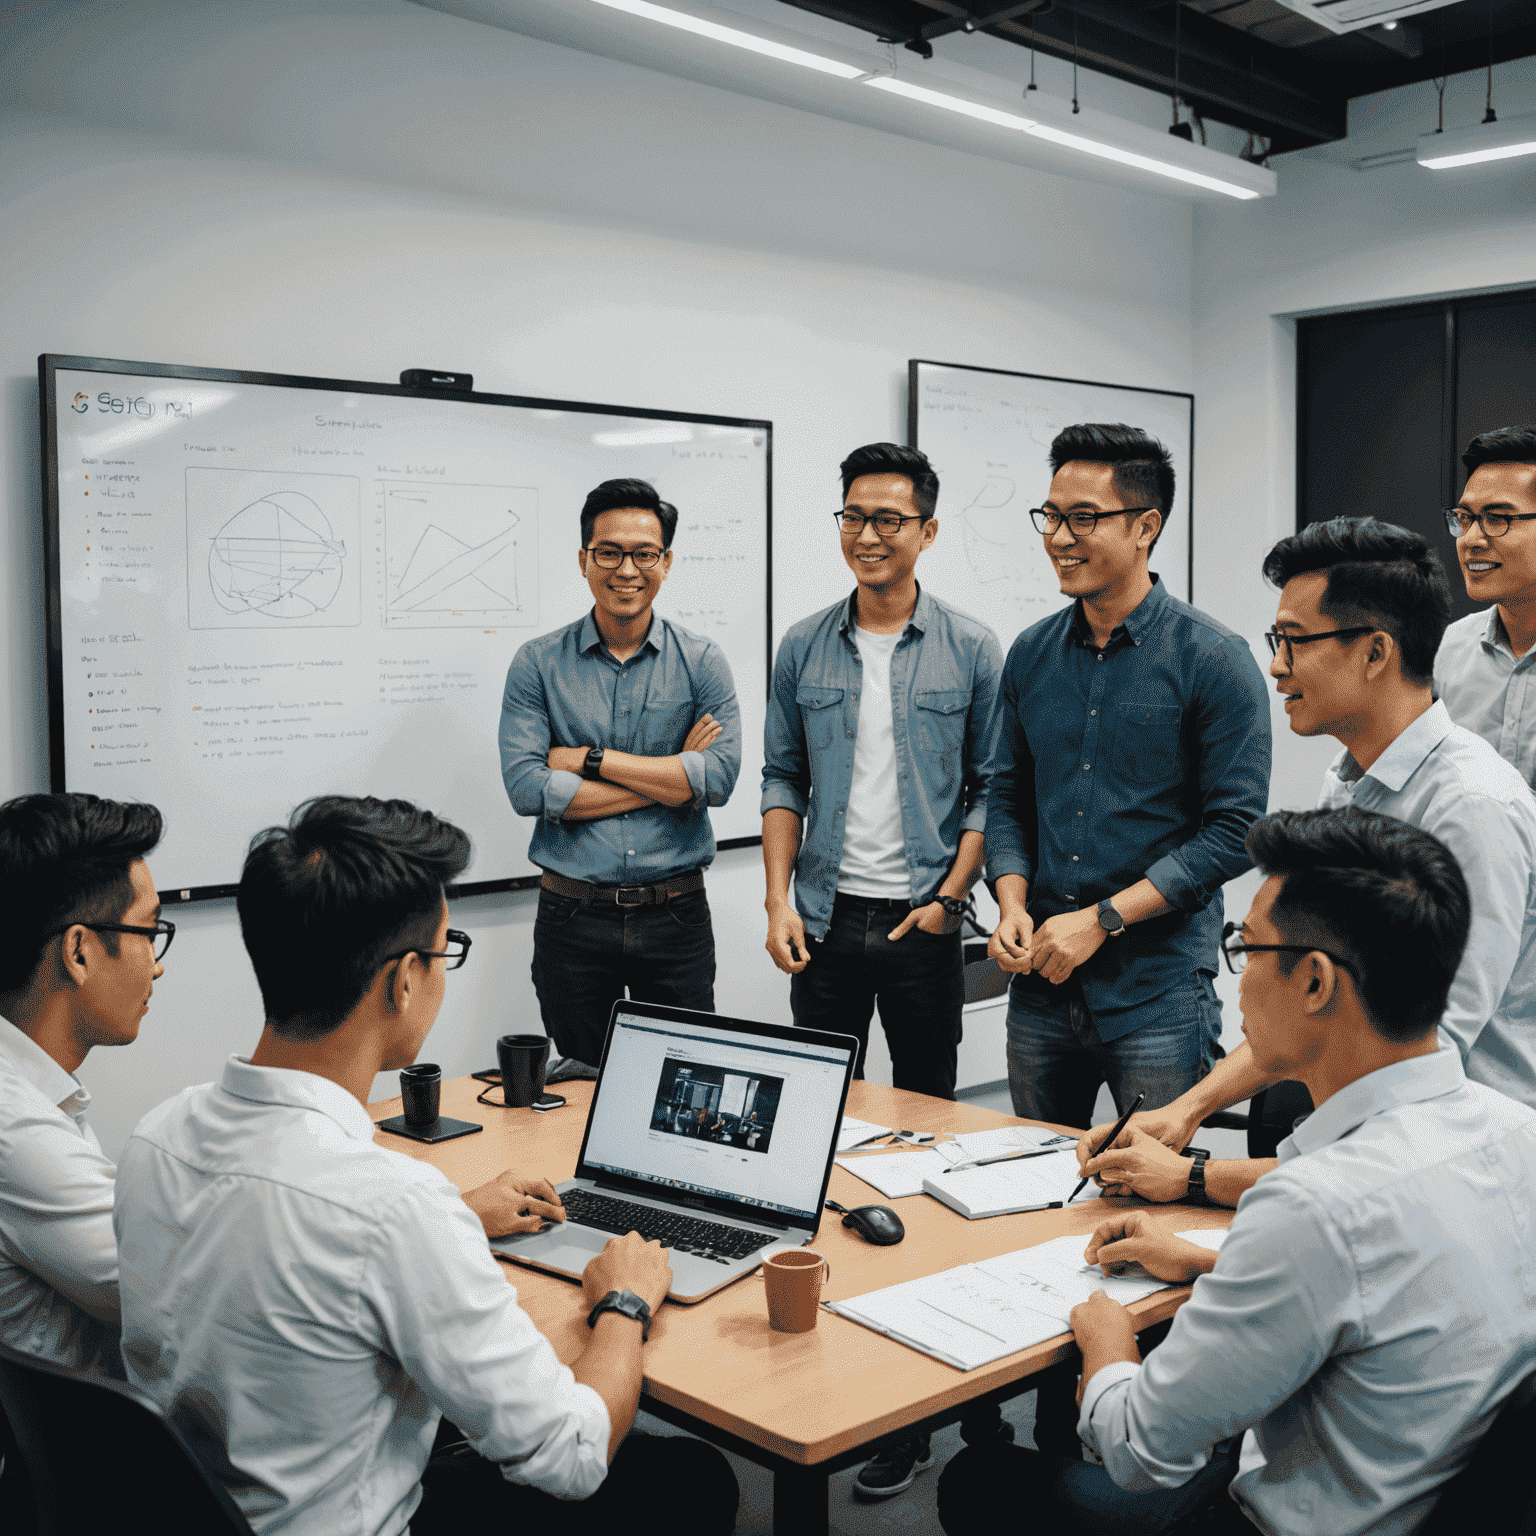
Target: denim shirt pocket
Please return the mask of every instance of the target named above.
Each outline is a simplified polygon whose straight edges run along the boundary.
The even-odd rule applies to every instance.
[[[947,754],[960,751],[963,747],[965,727],[971,699],[969,690],[919,690],[914,695],[914,704],[919,712],[916,717],[920,727],[920,746],[922,750],[939,752]]]
[[[1180,735],[1181,707],[1177,704],[1162,705],[1123,700],[1117,705],[1112,770],[1118,776],[1140,783],[1161,782],[1176,777],[1180,771]]]
[[[844,698],[844,689],[803,684],[796,688],[796,702],[800,709],[807,744],[814,750],[824,751],[830,748],[841,721],[841,711],[835,708]]]
[[[681,752],[689,730],[694,722],[692,715],[694,704],[692,697],[676,698],[646,697],[635,734],[638,744],[634,750],[645,756],[669,756]]]

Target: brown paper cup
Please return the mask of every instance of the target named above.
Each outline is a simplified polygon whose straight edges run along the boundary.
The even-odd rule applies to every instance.
[[[823,1280],[830,1279],[830,1266],[821,1254],[806,1249],[791,1249],[769,1256],[762,1264],[770,1328],[784,1333],[800,1333],[816,1328]]]

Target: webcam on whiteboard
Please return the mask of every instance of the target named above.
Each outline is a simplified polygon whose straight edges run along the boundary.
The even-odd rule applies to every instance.
[[[400,373],[400,384],[405,387],[439,391],[472,392],[472,374],[430,369],[407,369]]]

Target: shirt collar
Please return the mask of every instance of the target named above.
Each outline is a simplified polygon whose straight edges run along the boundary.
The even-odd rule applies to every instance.
[[[1145,638],[1162,614],[1168,599],[1168,595],[1157,573],[1151,573],[1152,587],[1137,606],[1112,632],[1110,645],[1123,636],[1132,643],[1138,643]],[[1083,612],[1081,599],[1073,604],[1073,627],[1077,638],[1091,648],[1097,649]]]
[[[1458,1050],[1444,1047],[1433,1053],[1394,1063],[1357,1079],[1331,1096],[1278,1145],[1277,1154],[1280,1161],[1317,1151],[1344,1138],[1373,1116],[1404,1106],[1445,1096],[1466,1084],[1466,1077]]]
[[[226,1061],[220,1085],[225,1092],[246,1101],[321,1113],[336,1122],[349,1137],[360,1141],[372,1141],[376,1127],[365,1109],[352,1094],[330,1079],[300,1070],[257,1066],[232,1054]]]
[[[0,1056],[19,1076],[33,1085],[52,1103],[78,1121],[91,1102],[91,1096],[75,1076],[65,1071],[48,1052],[8,1020],[0,1018]]]
[[[918,584],[918,596],[914,611],[901,633],[903,636],[911,630],[923,635],[935,617],[936,601]],[[854,588],[844,606],[839,631],[850,640],[857,625],[857,587]]]
[[[1488,611],[1487,622],[1482,638],[1482,643],[1492,649],[1497,649],[1508,644],[1506,631],[1501,619],[1498,605],[1494,604]]]
[[[1372,764],[1368,774],[1393,793],[1399,792],[1421,765],[1453,729],[1454,723],[1443,701],[1436,701],[1430,708],[1403,730]],[[1347,750],[1338,771],[1338,777],[1347,783],[1368,775]]]
[[[578,638],[578,650],[584,654],[606,647],[606,643],[596,623],[594,606],[580,623]],[[654,612],[646,635],[638,650],[650,649],[659,653],[661,646],[662,622]]]

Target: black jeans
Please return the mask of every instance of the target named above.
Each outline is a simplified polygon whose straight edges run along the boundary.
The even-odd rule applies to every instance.
[[[478,1529],[515,1531],[518,1536],[609,1536],[626,1528],[643,1529],[646,1520],[667,1509],[687,1511],[683,1523],[690,1536],[727,1536],[735,1525],[739,1496],[736,1478],[724,1456],[715,1448],[691,1438],[631,1434],[621,1445],[600,1488],[583,1502],[564,1501],[529,1486],[507,1482],[497,1466],[467,1448],[434,1454],[422,1477],[422,1499],[410,1522],[411,1536],[463,1536]]]
[[[796,1026],[857,1036],[861,1046],[855,1076],[862,1078],[870,1018],[877,1002],[892,1061],[895,1087],[953,1100],[964,998],[962,945],[960,934],[932,935],[914,925],[904,937],[892,944],[887,935],[905,918],[907,908],[838,893],[827,938],[809,943],[809,965],[791,979],[791,1003]]]
[[[541,889],[534,931],[532,974],[544,1025],[562,1055],[596,1066],[600,1061],[613,1004],[625,998],[713,1012],[715,957],[709,905],[703,889],[659,905],[620,907],[611,902],[588,904]]]

